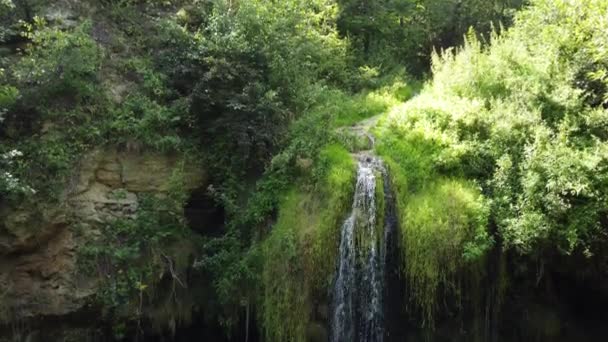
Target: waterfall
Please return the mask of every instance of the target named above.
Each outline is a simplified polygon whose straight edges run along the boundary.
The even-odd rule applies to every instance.
[[[386,171],[380,160],[373,156],[359,155],[356,186],[351,213],[342,226],[339,253],[339,261],[332,294],[331,342],[380,342],[384,341],[385,329],[384,315],[385,311],[385,271],[388,243],[391,238],[394,219],[388,217],[382,231],[378,231],[376,190],[377,176],[382,176],[385,181],[384,189],[388,189]],[[392,206],[387,203],[387,208]],[[385,191],[385,195],[391,193]],[[393,209],[387,209],[387,213]]]

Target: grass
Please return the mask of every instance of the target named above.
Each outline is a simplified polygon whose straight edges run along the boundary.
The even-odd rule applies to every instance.
[[[372,89],[363,90],[353,95],[338,89],[334,89],[324,90],[317,100],[317,103],[310,114],[313,115],[320,112],[329,113],[331,116],[331,126],[335,128],[354,125],[366,119],[385,113],[393,107],[403,102],[408,100],[417,94],[421,87],[421,82],[407,79],[403,76],[397,75],[391,78],[383,80],[381,84]]]

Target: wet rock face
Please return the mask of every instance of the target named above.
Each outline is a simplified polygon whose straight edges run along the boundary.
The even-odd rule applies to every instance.
[[[77,251],[79,246],[93,240],[99,234],[98,225],[116,218],[133,217],[139,206],[139,198],[142,193],[161,193],[168,190],[171,176],[176,168],[180,166],[178,157],[158,154],[122,152],[114,150],[101,150],[92,152],[83,158],[70,183],[65,188],[62,201],[56,204],[32,203],[18,207],[0,207],[0,324],[36,318],[71,314],[83,308],[88,298],[96,291],[97,281],[80,275],[77,268]],[[187,191],[197,188],[205,183],[205,175],[199,166],[187,165],[183,168],[184,182]]]

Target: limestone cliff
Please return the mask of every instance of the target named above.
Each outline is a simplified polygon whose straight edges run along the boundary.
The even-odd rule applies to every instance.
[[[9,323],[4,334],[0,331],[0,338],[23,332],[15,331],[15,324],[26,324],[30,321],[42,322],[48,318],[73,314],[86,309],[99,284],[98,278],[82,274],[77,267],[78,247],[93,241],[99,233],[99,226],[116,218],[131,217],[137,213],[140,196],[145,193],[161,195],[168,190],[170,176],[178,168],[182,168],[183,184],[187,191],[203,186],[206,181],[205,171],[197,166],[180,163],[180,156],[155,153],[119,151],[115,149],[104,149],[90,152],[82,158],[69,183],[65,187],[59,202],[51,204],[34,202],[20,207],[3,206],[0,210],[0,322]],[[35,326],[19,330],[36,331]]]

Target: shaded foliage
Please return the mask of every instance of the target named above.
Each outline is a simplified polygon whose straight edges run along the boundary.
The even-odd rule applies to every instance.
[[[510,25],[514,11],[527,1],[517,0],[388,0],[383,1],[361,0],[339,0],[340,10],[338,26],[343,34],[351,38],[361,61],[365,63],[388,66],[395,64],[405,65],[410,73],[420,75],[428,71],[431,51],[461,45],[463,35],[473,26],[479,34],[488,34],[496,27]]]

